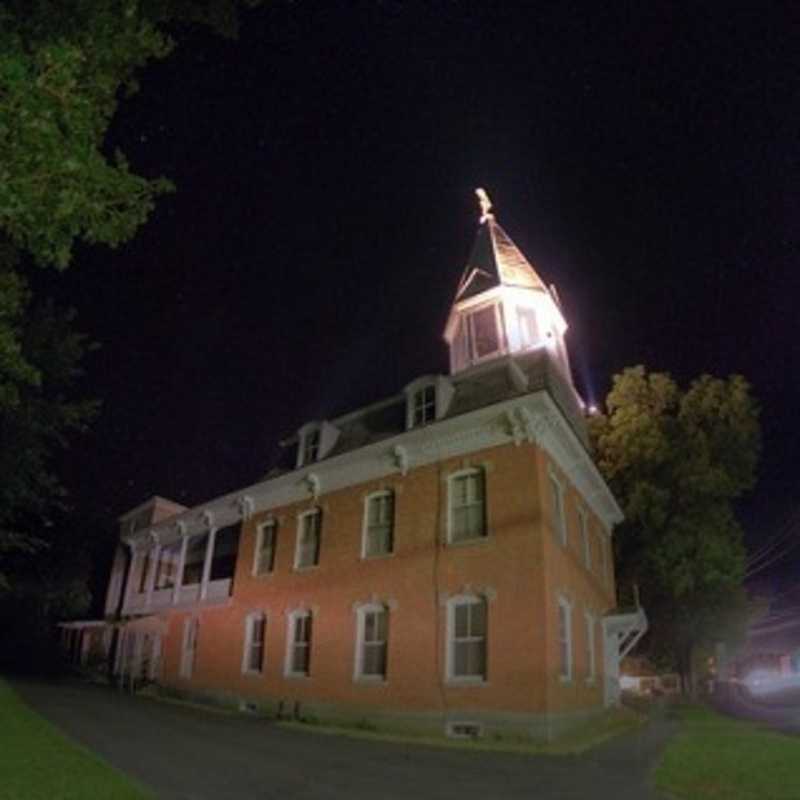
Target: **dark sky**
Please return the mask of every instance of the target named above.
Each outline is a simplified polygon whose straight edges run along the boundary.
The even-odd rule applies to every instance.
[[[140,93],[122,104],[109,137],[143,175],[172,177],[178,192],[163,199],[136,239],[121,249],[79,248],[73,267],[53,280],[53,291],[78,309],[80,326],[103,345],[89,360],[85,387],[105,402],[93,433],[71,450],[66,468],[76,507],[113,517],[156,493],[191,505],[256,480],[270,464],[278,440],[310,419],[327,417],[394,393],[417,374],[448,370],[442,328],[479,219],[474,186],[488,188],[499,220],[547,281],[557,284],[571,327],[569,338],[577,382],[587,395],[603,397],[613,373],[638,362],[686,380],[702,372],[745,374],[762,404],[765,445],[759,490],[744,510],[751,540],[768,536],[798,501],[798,262],[798,39],[789,4],[722,4],[528,3],[274,2],[244,16],[239,41],[184,30],[174,55],[143,73]]]

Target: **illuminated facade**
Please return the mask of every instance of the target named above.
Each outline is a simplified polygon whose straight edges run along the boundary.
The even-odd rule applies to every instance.
[[[113,669],[123,682],[151,680],[172,691],[278,714],[374,724],[461,736],[510,733],[546,738],[617,701],[619,660],[647,627],[643,612],[616,613],[611,530],[622,514],[590,457],[582,405],[572,382],[564,337],[567,327],[556,296],[497,223],[483,193],[481,223],[446,326],[451,372],[419,377],[394,397],[333,419],[308,422],[286,444],[284,461],[258,483],[188,510],[157,497],[121,517],[121,540],[107,595],[107,628],[86,634],[98,640],[114,629]],[[73,653],[83,653],[80,622],[64,629]]]

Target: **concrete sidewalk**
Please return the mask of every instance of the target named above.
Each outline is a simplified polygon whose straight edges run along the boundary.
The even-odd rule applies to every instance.
[[[29,705],[73,738],[154,789],[158,797],[168,800],[253,800],[271,798],[285,800],[325,800],[336,798],[351,800],[427,800],[491,800],[498,797],[507,800],[583,800],[594,797],[622,800],[655,800],[658,796],[650,785],[650,774],[675,724],[660,716],[641,729],[610,741],[587,754],[576,756],[536,756],[441,749],[414,745],[375,742],[282,728],[258,718],[220,713],[128,696],[105,688],[71,683],[55,684],[15,683],[14,688]]]

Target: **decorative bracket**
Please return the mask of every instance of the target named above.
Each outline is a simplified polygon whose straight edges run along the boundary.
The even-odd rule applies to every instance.
[[[403,477],[407,474],[409,467],[409,457],[407,449],[397,444],[392,451],[392,455],[395,467],[399,470]]]

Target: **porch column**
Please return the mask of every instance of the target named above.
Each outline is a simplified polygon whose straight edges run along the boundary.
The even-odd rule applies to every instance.
[[[135,574],[139,566],[139,555],[134,545],[130,545],[131,549],[130,561],[124,589],[124,599],[121,613],[125,614],[128,612],[134,583]]]
[[[185,564],[188,543],[188,534],[184,531],[181,535],[181,548],[175,578],[175,584],[173,588],[173,595],[172,600],[173,606],[179,602]]]
[[[216,528],[212,527],[209,532],[207,540],[207,544],[203,568],[200,596],[201,601],[207,597],[214,549],[216,533]]]
[[[149,609],[152,604],[152,600],[154,589],[156,576],[161,550],[161,546],[156,542],[152,547],[150,553],[149,573],[147,578],[146,593],[146,605]]]

